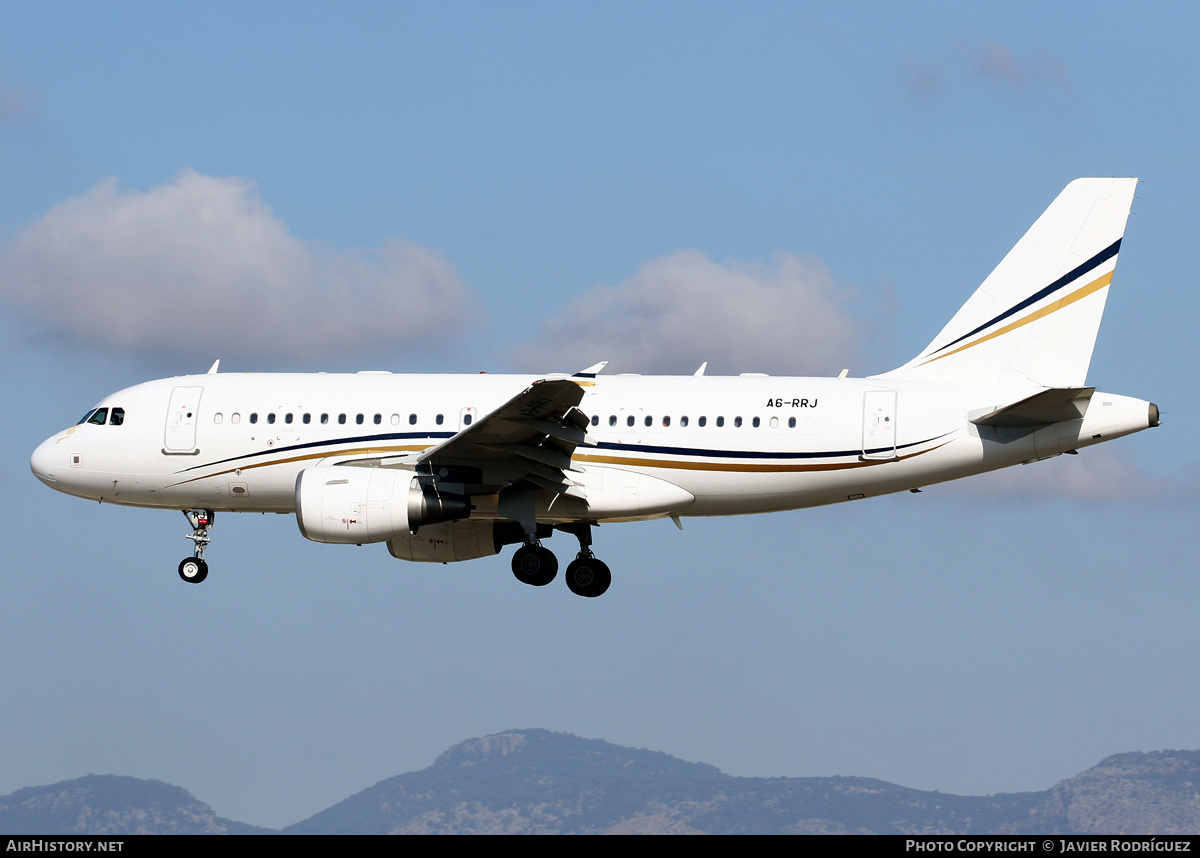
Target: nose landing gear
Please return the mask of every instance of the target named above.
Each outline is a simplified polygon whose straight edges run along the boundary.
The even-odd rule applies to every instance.
[[[215,520],[215,513],[209,510],[184,510],[185,515],[194,532],[184,536],[195,544],[193,557],[186,558],[179,563],[178,572],[184,582],[196,584],[203,582],[208,575],[208,566],[203,557],[203,553],[211,538],[209,532]]]

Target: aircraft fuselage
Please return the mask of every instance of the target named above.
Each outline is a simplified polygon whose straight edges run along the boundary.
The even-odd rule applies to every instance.
[[[999,430],[970,423],[971,414],[995,409],[1037,393],[1040,387],[975,385],[846,378],[609,376],[586,380],[580,410],[590,418],[586,440],[571,459],[588,504],[566,498],[538,512],[539,521],[628,520],[676,515],[701,516],[755,513],[811,507],[906,490],[1078,449],[1154,425],[1149,402],[1098,392],[1083,419],[1034,429]],[[248,512],[294,513],[297,476],[307,467],[389,456],[395,465],[451,437],[540,379],[534,376],[480,375],[323,374],[214,374],[178,377],[140,384],[107,397],[88,413],[107,408],[103,423],[85,421],[49,438],[32,454],[32,471],[51,488],[80,497],[130,506]],[[495,517],[494,506],[477,497],[475,518]]]

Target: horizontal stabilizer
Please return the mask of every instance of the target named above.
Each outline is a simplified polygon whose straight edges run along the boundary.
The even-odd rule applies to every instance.
[[[1053,424],[1083,418],[1094,391],[1094,387],[1077,388],[1054,388],[1045,390],[1012,404],[972,418],[972,423],[1003,428],[1027,428]]]

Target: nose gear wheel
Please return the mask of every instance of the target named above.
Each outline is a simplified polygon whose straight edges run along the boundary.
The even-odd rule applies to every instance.
[[[178,571],[180,578],[186,582],[197,584],[205,580],[208,573],[208,565],[203,558],[204,551],[211,539],[209,532],[215,520],[215,514],[212,510],[193,509],[183,511],[193,531],[184,537],[194,542],[193,556],[186,558],[179,564]]]

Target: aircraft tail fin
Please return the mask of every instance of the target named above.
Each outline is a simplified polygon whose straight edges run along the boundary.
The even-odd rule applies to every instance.
[[[877,377],[939,381],[1036,385],[1048,387],[1083,387],[1138,179],[1083,178],[1071,181],[931,343],[918,356],[901,367]]]

